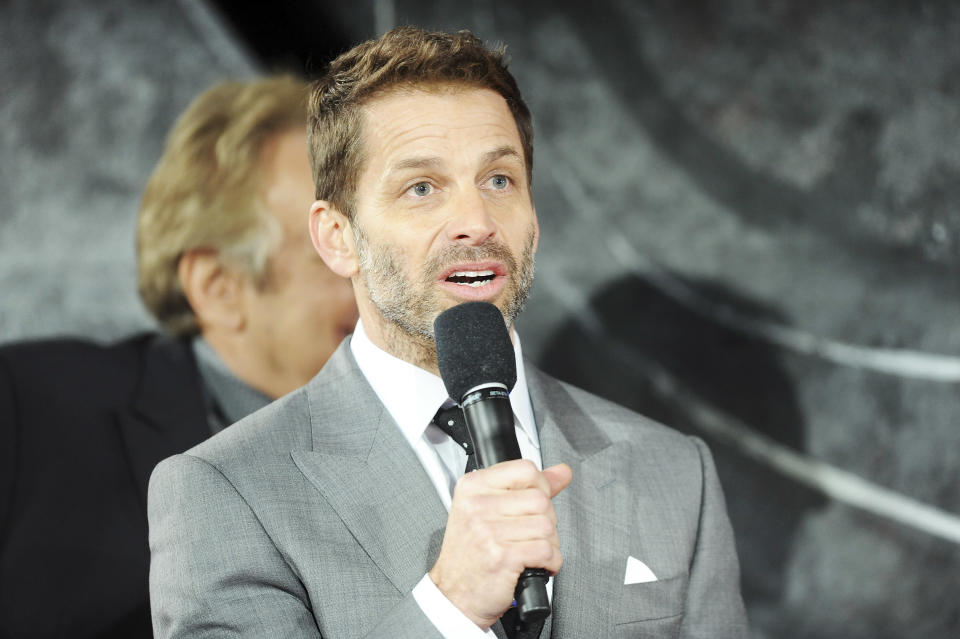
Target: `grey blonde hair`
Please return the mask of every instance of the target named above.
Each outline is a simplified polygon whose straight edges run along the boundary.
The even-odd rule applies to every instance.
[[[282,240],[282,227],[261,202],[261,152],[270,137],[306,124],[306,83],[289,76],[277,76],[249,82],[224,82],[202,93],[178,119],[167,140],[165,150],[147,184],[141,203],[137,228],[138,288],[143,302],[167,332],[176,335],[198,334],[200,327],[183,291],[178,274],[179,259],[187,252],[203,248],[217,253],[223,264],[247,275],[260,287],[267,283],[269,257]]]

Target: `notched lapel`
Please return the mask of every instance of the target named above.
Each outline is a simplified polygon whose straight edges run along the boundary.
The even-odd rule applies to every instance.
[[[528,366],[528,381],[535,410],[544,466],[565,462],[572,467],[573,481],[554,501],[564,565],[554,582],[554,612],[551,631],[559,636],[588,636],[597,630],[596,619],[608,619],[617,601],[623,579],[620,554],[630,547],[632,519],[631,499],[626,482],[619,478],[630,461],[626,449],[614,445],[592,417],[579,406],[559,382]]]
[[[432,566],[439,552],[447,516],[446,510],[412,450],[395,425],[381,420],[368,455],[363,456],[341,455],[336,452],[300,451],[292,453],[295,463],[335,511],[367,554],[401,593],[407,593]]]
[[[313,434],[313,451],[295,451],[292,457],[299,468],[335,511],[357,541],[400,593],[408,593],[432,566],[439,552],[448,514],[414,452],[361,374],[346,346],[341,346],[324,371],[326,379],[317,378],[308,387]],[[329,388],[339,389],[335,397],[330,396]]]
[[[154,467],[165,458],[182,452],[205,440],[210,434],[205,415],[205,409],[198,371],[187,344],[164,336],[153,338],[144,348],[139,382],[130,409],[117,411],[116,418],[127,457],[142,505],[146,507],[147,484]]]

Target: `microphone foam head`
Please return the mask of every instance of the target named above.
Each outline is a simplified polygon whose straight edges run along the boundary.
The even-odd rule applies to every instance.
[[[477,386],[493,382],[503,384],[509,391],[515,386],[517,373],[514,349],[506,327],[504,317],[495,305],[485,302],[467,302],[450,308],[439,315],[434,322],[434,329],[440,374],[450,397],[459,402],[468,391]]]

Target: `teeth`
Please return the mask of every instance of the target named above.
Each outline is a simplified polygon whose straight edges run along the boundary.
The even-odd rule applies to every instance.
[[[483,286],[491,281],[495,278],[495,273],[491,270],[484,270],[480,271],[461,271],[455,272],[448,276],[447,281],[461,285],[475,287]]]

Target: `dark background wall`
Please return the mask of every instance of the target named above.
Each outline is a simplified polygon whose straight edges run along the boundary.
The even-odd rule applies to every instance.
[[[535,293],[521,324],[525,352],[549,371],[707,440],[716,455],[736,530],[750,615],[758,638],[956,637],[960,629],[960,391],[960,5],[953,2],[684,2],[608,0],[591,3],[385,0],[352,3],[282,2],[252,11],[223,3],[133,1],[69,3],[15,1],[0,3],[0,341],[69,333],[108,340],[151,325],[135,295],[133,229],[139,194],[174,117],[195,94],[216,80],[277,68],[317,72],[329,55],[398,23],[473,30],[486,40],[506,42],[536,125],[535,198],[543,229]]]

